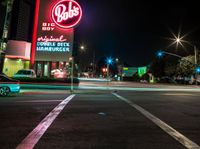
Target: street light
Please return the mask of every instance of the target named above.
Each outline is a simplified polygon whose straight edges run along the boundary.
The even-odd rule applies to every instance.
[[[161,50],[156,53],[157,57],[162,58],[164,56],[165,52]]]
[[[119,58],[117,58],[115,60],[117,64],[119,62]]]
[[[92,68],[93,78],[95,76],[96,68],[95,61],[96,55],[95,50],[93,50],[91,55],[92,59]],[[89,51],[88,47],[86,46],[88,45],[84,46],[86,45],[82,45],[79,47],[81,52],[86,52],[86,50]]]
[[[180,37],[179,39],[178,37],[176,40],[177,43],[180,43],[181,41]]]
[[[165,54],[173,56],[180,58],[184,58],[183,57],[174,53],[167,52],[163,50],[161,50],[157,52],[156,55],[160,58],[162,58]]]
[[[84,45],[82,45],[81,44],[80,49],[81,52],[85,52],[85,50],[86,50]]]
[[[74,76],[74,63],[75,55],[72,51],[72,55],[69,59],[69,60],[71,63],[71,73],[70,71],[71,75],[71,86],[70,84],[71,88],[71,93],[75,92],[74,91],[74,86],[73,88],[74,83],[73,85],[74,78],[73,80]],[[79,48],[82,50],[86,49],[85,48],[84,45],[81,45]],[[73,49],[73,51],[74,51],[74,50]]]
[[[113,63],[113,59],[110,57],[106,59],[107,69],[107,81],[109,81],[109,66]]]
[[[194,64],[196,69],[198,62],[198,52],[196,46],[191,44],[192,43],[190,43],[181,39],[184,37],[181,38],[175,38],[175,42],[176,42],[178,46],[179,44],[183,45],[182,42],[184,42],[188,43],[188,45],[192,46],[194,50],[194,56],[195,57]],[[197,83],[197,71],[195,71],[195,75],[196,85]]]
[[[83,50],[86,48],[82,45],[81,47],[80,45],[80,49]]]

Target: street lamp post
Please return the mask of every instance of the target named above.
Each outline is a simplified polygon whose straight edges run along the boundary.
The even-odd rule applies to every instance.
[[[68,59],[71,61],[71,73],[70,71],[71,75],[70,77],[71,81],[70,90],[72,94],[74,91],[74,59],[75,57],[72,52],[72,56]],[[80,48],[80,50],[84,51],[85,49],[84,45],[82,45],[78,48]]]
[[[96,63],[95,65],[96,61],[95,63],[96,54],[94,49],[92,54],[91,52],[92,63],[91,61],[92,71],[93,78],[95,76],[96,68]],[[89,51],[87,47],[88,46],[81,45],[79,48],[81,52],[86,52],[86,50]]]
[[[195,60],[194,64],[195,62],[195,69],[197,67],[198,61],[198,56],[197,58],[198,54],[197,49],[195,45],[194,46],[194,50]],[[195,71],[195,84],[198,85],[197,79],[198,75],[197,71]]]
[[[110,78],[110,74],[108,73],[110,73],[109,69],[111,64],[113,63],[113,59],[112,58],[108,58],[106,59],[107,69],[107,83],[108,83]]]
[[[191,45],[194,51],[194,65],[196,69],[198,62],[198,51],[195,45],[193,45],[188,42],[185,43],[189,43],[190,47]],[[181,44],[182,46],[182,38],[176,38],[175,41],[177,44]],[[195,72],[195,84],[197,85],[198,84],[197,81],[197,76],[198,74],[196,70]]]
[[[93,51],[93,78],[95,75],[96,70],[95,59],[95,51]]]
[[[73,80],[74,74],[73,76],[74,70],[74,58],[72,57],[70,57],[71,65],[71,84],[70,88],[71,86],[71,90],[70,90],[72,94],[74,91],[73,84]]]
[[[184,58],[183,57],[174,53],[167,52],[162,50],[163,51],[158,51],[157,56],[160,57],[161,57],[165,54],[166,54],[180,58]]]
[[[109,82],[109,64],[107,62],[107,82]]]
[[[198,56],[197,58],[198,54],[196,46],[194,46],[194,50],[195,58],[195,64],[197,67],[198,60]]]

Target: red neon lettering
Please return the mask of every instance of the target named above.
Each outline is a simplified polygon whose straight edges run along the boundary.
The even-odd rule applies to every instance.
[[[66,12],[67,8],[66,6],[62,4],[58,5],[55,9],[55,16],[57,16],[57,20],[55,21],[60,22],[65,21],[69,19],[69,18],[73,18],[74,16],[78,16],[79,14],[79,8],[75,6],[74,5],[72,9],[72,2],[69,2],[68,8],[68,12],[67,10]]]

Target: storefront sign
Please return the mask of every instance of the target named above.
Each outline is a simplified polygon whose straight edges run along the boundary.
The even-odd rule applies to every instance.
[[[76,1],[72,0],[65,0],[58,2],[53,8],[51,14],[52,14],[52,18],[55,24],[62,28],[70,28],[76,26],[79,22],[82,16],[82,11],[80,6]]]
[[[36,0],[36,12],[35,16],[34,32],[32,46],[32,54],[31,63],[34,63],[35,59],[37,61],[67,61],[68,58],[71,57],[73,46],[73,40],[74,30],[73,28],[80,22],[82,14],[82,11],[80,6],[76,1],[72,0]],[[38,13],[37,11],[38,8]]]

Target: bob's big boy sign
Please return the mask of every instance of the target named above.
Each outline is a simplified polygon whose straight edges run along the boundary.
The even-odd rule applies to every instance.
[[[82,11],[80,6],[76,1],[68,0],[62,0],[64,1],[59,1],[53,8],[51,13],[53,21],[55,22],[55,24],[62,28],[71,28],[75,26],[79,23],[82,16]]]
[[[74,27],[76,27],[79,23],[81,19],[82,15],[82,10],[80,6],[77,1],[71,0],[36,0],[36,9],[35,13],[33,38],[32,42],[31,57],[31,62],[33,65],[34,61],[66,61],[69,56],[70,58],[72,52],[73,44]]]

